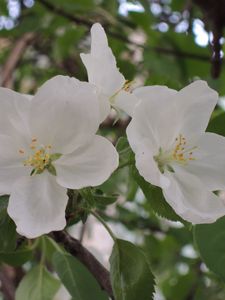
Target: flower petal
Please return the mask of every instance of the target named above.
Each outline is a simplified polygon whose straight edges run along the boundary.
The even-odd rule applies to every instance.
[[[129,116],[133,116],[133,114],[135,107],[139,101],[139,100],[135,95],[135,94],[127,92],[123,90],[120,91],[120,92],[113,97],[113,104],[111,101],[112,106],[114,106],[114,107],[122,110],[128,114]]]
[[[195,160],[191,161],[186,167],[186,170],[194,175],[201,179],[200,180],[204,182],[206,189],[213,191],[216,190],[220,190],[225,189],[225,137],[212,133],[207,132],[207,133],[201,135],[197,142],[197,149],[193,153]]]
[[[178,125],[176,120],[173,115],[173,105],[172,101],[177,92],[166,87],[162,86],[154,86],[150,87],[146,87],[135,89],[134,93],[140,100],[136,106],[133,114],[133,118],[127,128],[127,133],[129,142],[134,152],[136,148],[142,147],[142,140],[149,140],[150,146],[149,151],[155,156],[158,152],[160,147],[164,148],[169,146],[175,139]]]
[[[16,180],[23,176],[30,173],[30,169],[29,168],[25,168],[23,164],[23,154],[19,153],[20,147],[21,146],[17,144],[17,139],[16,141],[13,137],[2,135],[0,135],[0,146],[1,144],[0,151],[0,194],[10,194],[12,189],[12,186]]]
[[[145,139],[146,140],[141,140],[141,143],[135,149],[135,164],[140,174],[146,181],[151,183],[152,184],[160,187],[164,187],[165,184],[169,184],[167,179],[160,171],[153,157],[153,155],[151,151],[152,146],[149,140]],[[128,134],[128,138],[129,140],[129,136]]]
[[[119,71],[116,65],[116,61],[111,49],[109,48],[108,44],[107,37],[103,28],[99,23],[95,23],[91,29],[91,54],[80,54],[81,58],[87,70],[89,82],[95,84],[99,89],[102,93],[110,97],[120,90],[123,86],[125,82],[125,78]]]
[[[206,129],[212,112],[218,100],[218,96],[217,92],[210,88],[205,81],[197,80],[186,87],[179,91],[176,97],[177,101],[176,100],[177,110],[177,114],[180,114],[182,126],[180,133],[184,135],[189,137],[203,133]]]
[[[99,92],[97,93],[99,102],[100,116],[100,121],[99,121],[100,123],[104,121],[109,114],[111,109],[111,106],[109,101],[109,97],[105,95],[102,93]]]
[[[221,199],[211,192],[207,191],[205,186],[198,177],[191,174],[187,172],[182,168],[176,168],[175,173],[166,172],[165,174],[170,181],[170,185],[166,188],[163,189],[163,193],[167,202],[172,206],[176,213],[186,220],[194,224],[209,223],[213,223],[219,218],[225,215],[225,202]]]
[[[137,118],[141,118],[140,113],[143,117],[143,123],[149,123],[148,127],[151,127],[155,137],[156,142],[163,148],[171,146],[175,138],[180,134],[184,135],[186,138],[190,139],[194,136],[201,134],[205,131],[207,125],[211,114],[216,104],[218,97],[216,92],[208,87],[206,82],[198,80],[194,82],[178,92],[162,86],[155,86],[139,88],[134,91],[134,94],[140,99],[144,100],[140,106]]]
[[[22,177],[14,184],[12,192],[9,199],[8,211],[9,215],[14,221],[17,227],[17,232],[28,238],[34,238],[50,232],[54,230],[61,230],[66,226],[65,214],[65,210],[68,198],[66,189],[58,185],[55,180],[55,177],[46,172],[39,175]]]
[[[1,108],[0,113],[0,134],[8,135],[13,136],[16,138],[18,134],[21,136],[29,135],[28,117],[29,109],[30,111],[31,101],[25,95],[18,93],[6,88],[0,88],[0,104]]]
[[[147,128],[142,128],[139,120],[134,117],[131,121],[127,128],[127,137],[130,145],[135,154],[135,163],[138,170],[141,176],[147,181],[154,185],[162,187],[161,182],[162,184],[162,180],[163,175],[161,174],[159,169],[154,159],[154,156],[158,150],[158,148],[151,131],[149,133]]]
[[[31,125],[32,133],[35,138],[41,138],[40,143],[45,145],[50,143],[55,152],[68,153],[74,150],[76,146],[79,146],[80,141],[88,141],[91,136],[96,133],[99,125],[99,106],[95,88],[91,84],[79,81],[74,78],[72,78],[65,76],[56,76],[45,83],[38,91],[32,100],[31,115]]]
[[[84,145],[72,153],[67,155],[63,156],[55,162],[55,164],[57,175],[57,182],[61,185],[68,188],[74,189],[78,189],[90,186],[96,186],[101,184],[108,179],[113,171],[117,168],[118,164],[118,154],[113,145],[106,139],[100,136],[96,136],[89,143]]]

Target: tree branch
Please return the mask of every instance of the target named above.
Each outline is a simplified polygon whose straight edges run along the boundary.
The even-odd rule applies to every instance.
[[[128,44],[143,48],[149,51],[153,51],[161,54],[178,57],[191,59],[204,61],[206,62],[210,62],[211,60],[210,56],[206,55],[201,55],[193,53],[191,53],[183,51],[179,51],[171,49],[168,49],[156,46],[146,46],[142,44],[131,41],[129,38],[119,33],[113,32],[110,29],[110,24],[105,24],[105,29],[107,33],[108,34],[112,37],[127,43]],[[89,28],[93,25],[93,22],[80,17],[75,16],[72,14],[61,9],[61,8],[57,7],[45,0],[37,0],[37,1],[50,11],[69,20],[74,23],[79,25],[83,25]]]
[[[223,62],[221,52],[221,38],[222,38],[225,25],[225,0],[216,0],[218,1],[210,0],[191,0],[200,7],[203,13],[204,18],[207,23],[212,30],[213,34],[212,49],[212,60],[211,58],[212,66],[211,73],[213,78],[218,78],[221,72],[222,62]]]
[[[4,299],[7,300],[14,300],[15,298],[15,289],[16,289],[13,283],[13,274],[9,274],[11,273],[10,267],[6,266],[2,266],[0,272],[1,289],[4,295]]]
[[[80,231],[79,242],[82,244],[84,237],[87,224],[87,220],[84,224],[83,223]]]
[[[92,22],[81,17],[74,16],[58,7],[55,6],[51,3],[45,0],[38,0],[36,1],[42,4],[42,5],[50,11],[60,16],[62,16],[79,25],[83,25],[89,27],[89,28],[91,27],[93,23]]]
[[[2,70],[2,80],[1,84],[3,87],[12,88],[13,81],[12,77],[15,69],[20,60],[23,55],[25,50],[29,44],[33,41],[35,37],[34,33],[28,32],[30,33],[26,33],[19,39],[18,39],[9,56]]]
[[[102,265],[100,263],[77,239],[73,238],[67,233],[63,231],[56,231],[51,233],[52,238],[58,243],[59,243],[63,244],[64,248],[72,255],[79,259],[88,269],[94,276],[100,285],[102,289],[106,291],[111,298],[112,299],[114,299],[109,273],[107,269]]]

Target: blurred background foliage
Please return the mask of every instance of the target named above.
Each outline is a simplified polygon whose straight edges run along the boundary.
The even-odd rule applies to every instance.
[[[77,77],[83,80],[87,78],[78,53],[89,51],[89,28],[95,22],[100,22],[104,27],[108,35],[110,45],[117,59],[119,68],[128,80],[137,80],[138,84],[165,84],[171,87],[179,89],[194,79],[199,77],[208,81],[210,85],[218,90],[221,95],[225,94],[225,71],[221,72],[219,79],[211,79],[212,35],[210,23],[204,23],[202,19],[204,15],[199,7],[190,1],[176,0],[129,1],[121,0],[70,0],[64,1],[52,0],[0,0],[0,34],[1,38],[0,45],[0,63],[4,66],[8,56],[18,39],[27,38],[26,34],[32,32],[34,36],[28,41],[29,45],[19,62],[19,66],[13,74],[14,85],[20,90],[31,93],[43,82],[51,76],[58,74],[66,74]]]
[[[120,70],[128,80],[134,80],[134,85],[166,85],[172,88],[180,89],[196,78],[207,80],[210,86],[217,90],[221,97],[221,101],[215,112],[215,117],[209,125],[209,130],[225,135],[225,119],[223,111],[223,97],[225,93],[225,69],[222,69],[218,78],[212,78],[213,62],[212,27],[201,8],[191,1],[177,0],[142,0],[138,1],[114,0],[7,0],[0,0],[0,80],[3,85],[24,93],[32,94],[45,81],[55,75],[62,74],[76,77],[81,80],[87,80],[86,72],[79,55],[82,52],[90,52],[90,27],[95,22],[100,22],[106,30],[110,45],[116,57]],[[135,236],[136,241],[145,251],[155,273],[158,291],[156,299],[177,300],[225,300],[224,272],[225,266],[219,263],[214,273],[210,271],[200,257],[197,248],[209,249],[207,243],[214,234],[207,236],[201,226],[195,233],[199,246],[193,241],[192,228],[175,222],[166,221],[155,214],[157,203],[153,204],[138,188],[132,168],[126,167],[115,173],[109,182],[100,187],[107,194],[120,194],[115,211],[110,213],[102,208],[102,215],[112,223],[121,224]],[[102,133],[109,136],[116,141],[119,136],[125,135],[126,120],[120,120],[114,127],[109,119],[101,126]],[[225,253],[225,239],[218,238],[216,242],[221,255]],[[212,248],[210,253],[202,255],[207,262],[215,258]],[[220,232],[224,228],[223,223],[219,223],[215,231]],[[220,37],[221,49],[221,56],[223,56],[224,39]],[[220,267],[224,270],[217,272]]]

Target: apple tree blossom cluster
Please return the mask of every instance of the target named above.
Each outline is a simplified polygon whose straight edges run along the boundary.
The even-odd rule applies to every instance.
[[[110,178],[111,174],[118,168],[119,156],[113,144],[106,138],[98,134],[99,125],[106,119],[112,109],[128,114],[131,119],[126,131],[129,144],[135,156],[135,165],[140,175],[148,182],[161,188],[165,199],[177,214],[185,220],[194,224],[212,223],[225,214],[225,202],[214,192],[225,189],[225,137],[205,131],[211,115],[218,100],[218,94],[203,81],[198,80],[178,91],[162,86],[146,86],[132,89],[117,67],[115,58],[109,46],[105,32],[101,25],[96,22],[91,29],[91,51],[87,54],[81,54],[82,61],[87,70],[88,82],[82,82],[77,79],[59,75],[49,80],[40,87],[34,96],[29,96],[4,88],[0,88],[0,195],[9,195],[8,213],[15,223],[19,234],[29,238],[34,238],[50,232],[64,229],[66,225],[65,212],[68,200],[68,190],[82,190],[86,188],[98,186]]]

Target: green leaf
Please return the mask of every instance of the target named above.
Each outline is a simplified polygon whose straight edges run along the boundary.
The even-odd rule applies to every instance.
[[[17,237],[16,231],[16,227],[14,223],[8,215],[5,207],[4,209],[0,210],[0,250],[1,252],[14,251],[16,246],[16,235]]]
[[[47,167],[47,169],[51,175],[52,174],[54,176],[56,176],[56,171],[55,167],[51,164]]]
[[[62,155],[61,153],[53,153],[55,154],[51,154],[50,159],[51,157],[51,161],[54,161],[60,158]]]
[[[54,0],[54,3],[55,5],[63,10],[66,10],[73,13],[78,11],[83,10],[87,11],[88,9],[92,9],[94,8],[94,4],[92,0],[75,0],[77,1],[72,0],[68,0],[64,2],[63,2],[60,0]]]
[[[60,282],[55,278],[52,275],[52,274],[47,271],[43,265],[39,265],[30,270],[21,281],[17,290],[15,299],[18,300],[52,300],[54,296],[58,290],[60,286]]]
[[[150,183],[146,182],[144,178],[140,175],[135,167],[133,167],[133,176],[135,180],[142,190],[152,210],[158,215],[173,221],[179,221],[183,223],[187,223],[182,218],[178,216],[164,198],[162,191],[159,187],[151,185]]]
[[[13,252],[0,252],[0,262],[3,262],[13,266],[20,266],[24,264],[26,262],[31,259],[33,252],[31,249],[27,248],[23,248]]]
[[[116,300],[135,300],[139,299],[144,300],[149,300],[153,299],[154,287],[154,278],[151,271],[148,261],[143,252],[137,247],[131,243],[123,240],[117,239],[114,245],[112,253],[110,259],[110,271],[112,284],[114,293]]]
[[[225,121],[225,113],[220,113],[220,114],[213,118],[210,122],[208,126],[207,131],[212,132],[219,134],[223,136],[225,136],[225,125],[224,127]]]
[[[9,196],[7,195],[2,195],[4,196],[0,196],[0,211],[4,210],[2,209],[7,209]]]
[[[134,22],[136,24],[142,28],[147,32],[151,31],[150,30],[150,26],[149,25],[152,20],[152,16],[149,13],[141,12],[130,11],[129,14],[129,15]]]
[[[46,263],[51,263],[53,258],[54,253],[59,252],[63,252],[65,251],[63,247],[60,246],[62,245],[57,244],[53,239],[46,235],[45,235],[41,237],[42,240],[42,245],[41,244],[41,243],[38,245],[42,246],[42,248],[40,247],[39,251],[44,251],[42,250],[43,248],[45,250],[43,254],[44,254],[45,260],[48,262]]]
[[[210,270],[214,272],[218,275],[225,281],[225,217],[223,217],[212,224],[206,224],[196,225],[194,228],[194,239],[199,251],[202,258],[205,263]]]
[[[193,271],[191,271],[185,275],[176,273],[171,271],[170,273],[168,272],[167,278],[165,275],[165,280],[163,281],[161,289],[166,299],[170,299],[177,300],[177,299],[182,300],[191,299],[189,295],[193,293],[193,286],[197,285],[196,282],[198,282],[197,274]],[[176,286],[170,284],[171,280],[172,281],[176,282]],[[199,300],[199,298],[195,297],[194,300]]]
[[[120,137],[117,142],[116,144],[116,148],[119,153],[121,153],[125,150],[130,148],[129,143],[126,137]]]
[[[108,205],[112,204],[116,202],[118,198],[118,197],[117,193],[116,195],[108,195],[102,194],[104,193],[100,190],[96,190],[94,194],[93,192],[93,196],[95,200],[96,206],[100,208],[104,208]]]
[[[6,1],[2,1],[0,4],[0,9],[1,15],[8,15],[8,9],[7,2]]]
[[[67,59],[72,55],[73,55],[75,45],[80,41],[83,36],[86,30],[82,27],[71,27],[71,23],[69,26],[65,28],[65,31],[63,35],[60,35],[56,38],[53,49],[53,54],[57,61],[58,60],[62,60],[67,58]]]
[[[106,293],[102,291],[99,285],[96,280],[83,264],[82,264],[74,257],[68,254],[58,252],[53,255],[53,264],[56,271],[59,277],[73,298],[77,300],[88,300],[92,299],[101,300],[108,300]]]
[[[93,195],[92,190],[91,188],[84,188],[80,190],[79,191],[80,195],[86,200],[86,208],[92,209],[91,208],[95,207],[95,200]]]
[[[120,168],[127,165],[134,163],[134,155],[131,149],[128,141],[126,137],[120,137],[118,140],[117,145],[116,143],[116,148],[119,154],[119,168]]]

